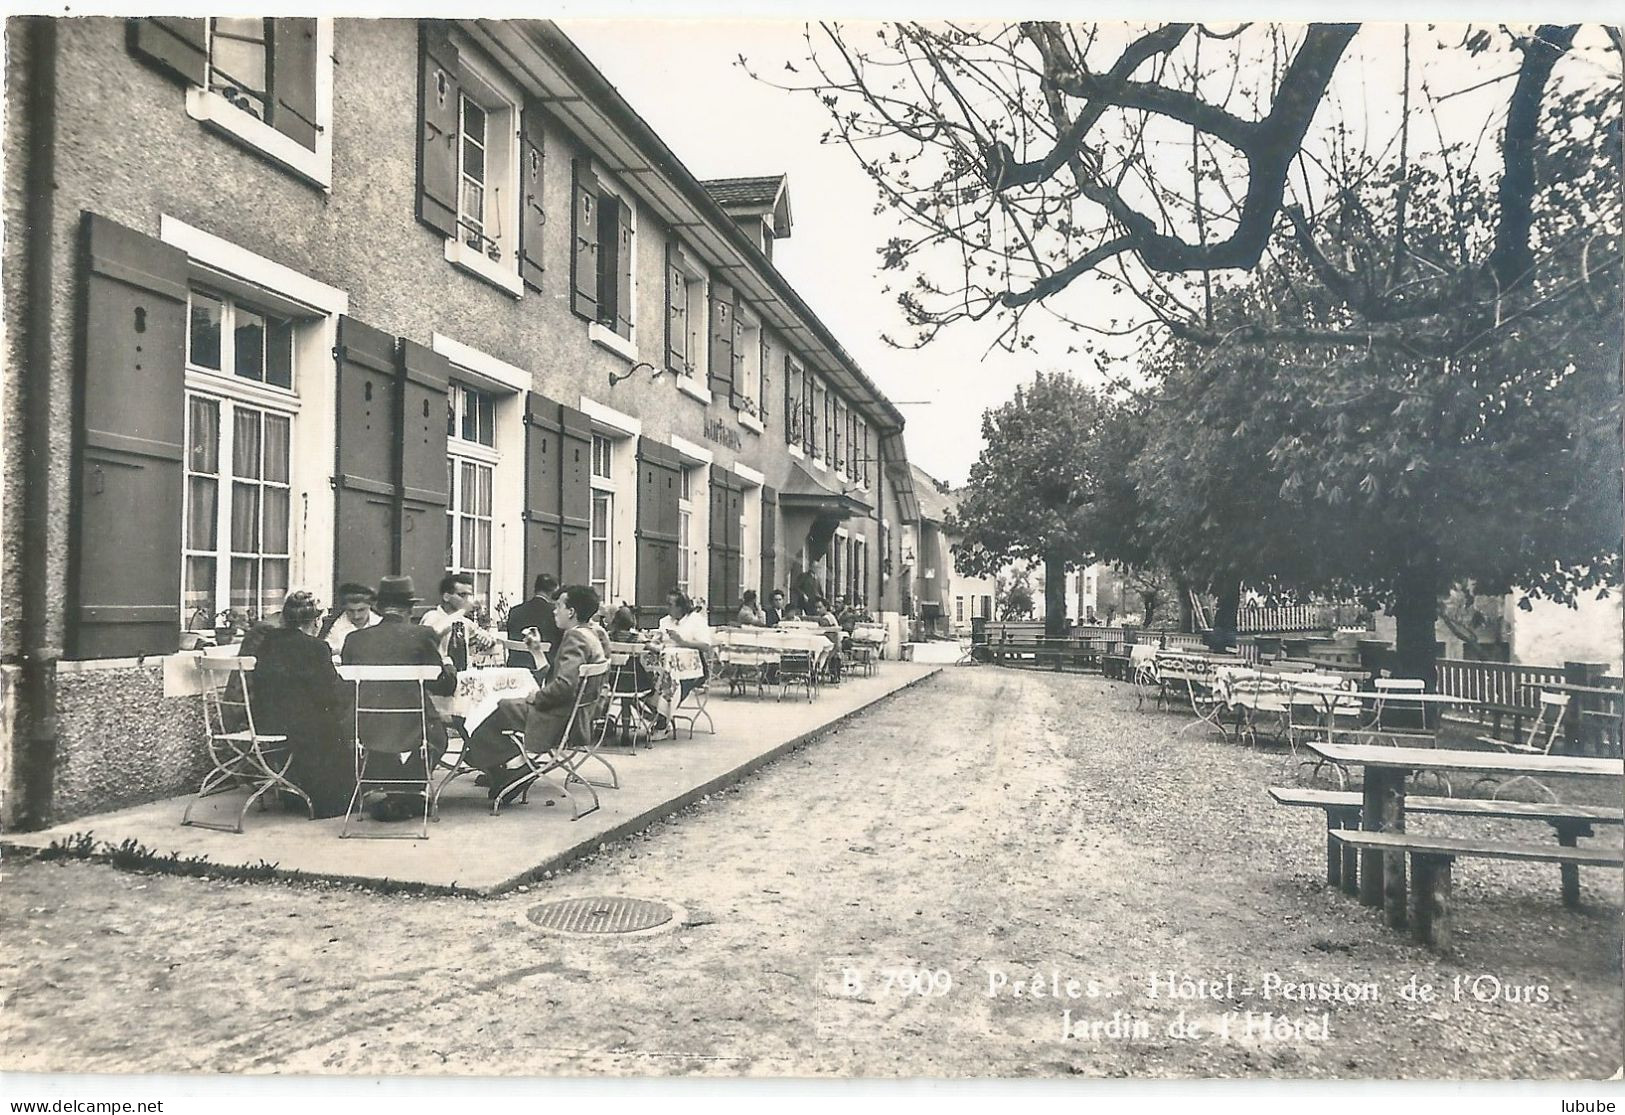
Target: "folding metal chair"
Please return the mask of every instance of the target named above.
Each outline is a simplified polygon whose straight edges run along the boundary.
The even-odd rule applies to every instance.
[[[1146,644],[1135,644],[1129,648],[1128,663],[1129,679],[1135,688],[1137,708],[1143,708],[1145,696],[1150,689],[1155,688],[1160,692],[1160,683],[1156,658],[1156,647]]]
[[[1540,707],[1524,741],[1504,741],[1492,736],[1479,736],[1480,742],[1488,743],[1507,753],[1530,755],[1550,755],[1563,729],[1565,715],[1571,700],[1571,695],[1541,691],[1539,698]],[[1554,802],[1558,796],[1543,782],[1529,774],[1520,774],[1497,786],[1491,798],[1499,798],[1500,793],[1519,782],[1527,781],[1538,787]],[[1474,782],[1474,791],[1481,784],[1499,782],[1494,776],[1484,775]]]
[[[638,657],[642,649],[641,644],[612,642],[610,646],[608,682],[602,715],[597,724],[600,744],[607,743],[612,728],[635,754],[640,733],[646,744],[652,744],[654,734],[647,711],[647,702],[654,698],[654,689],[648,681],[639,679]]]
[[[709,734],[716,735],[716,728],[707,708],[709,693],[709,682],[716,677],[720,669],[714,647],[707,647],[699,652],[704,663],[705,674],[685,697],[680,694],[668,715],[674,739],[677,723],[687,723],[692,740],[699,719],[703,717],[707,722]]]
[[[505,801],[527,803],[530,790],[537,782],[544,779],[557,788],[560,795],[571,802],[573,821],[601,808],[597,788],[619,788],[618,775],[613,766],[597,752],[603,740],[603,731],[593,732],[595,710],[602,696],[604,679],[611,668],[607,661],[584,664],[580,669],[576,694],[569,716],[559,741],[546,751],[532,752],[526,746],[524,732],[506,732],[526,766],[525,771],[505,787],[492,801],[491,812],[496,817]],[[581,774],[581,768],[591,759],[610,771],[610,783],[596,783]],[[582,810],[568,788],[572,785],[583,787],[593,800],[590,808]],[[548,776],[555,772],[563,772],[557,782]]]
[[[356,785],[339,837],[361,837],[373,839],[427,839],[432,802],[425,685],[440,676],[441,666],[417,665],[340,665],[338,674],[355,685],[355,745]],[[423,818],[416,833],[396,831],[360,833],[350,832],[351,822],[365,819],[360,803],[369,791],[402,792],[409,790],[423,797]],[[387,763],[405,766],[403,761],[414,756],[420,761],[421,775],[393,777]],[[382,774],[368,769],[382,767]],[[402,741],[410,743],[402,750]]]
[[[780,702],[791,688],[800,686],[806,689],[808,702],[812,701],[816,690],[820,655],[808,650],[785,649],[780,652],[779,665]]]
[[[285,735],[261,733],[256,726],[252,705],[250,677],[257,663],[254,657],[204,657],[196,661],[203,678],[203,696],[211,769],[205,776],[196,795],[183,812],[182,825],[240,833],[249,808],[271,790],[282,790],[296,795],[304,801],[309,815],[314,820],[314,807],[308,795],[285,777],[293,758]],[[232,825],[192,819],[192,809],[205,798],[243,788],[250,790]]]

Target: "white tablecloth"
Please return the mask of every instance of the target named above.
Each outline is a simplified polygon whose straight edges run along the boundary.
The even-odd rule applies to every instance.
[[[498,702],[505,699],[526,698],[537,692],[539,688],[531,671],[519,668],[499,667],[486,667],[459,672],[456,692],[450,697],[434,699],[443,716],[461,716],[466,730],[471,733],[497,706]]]

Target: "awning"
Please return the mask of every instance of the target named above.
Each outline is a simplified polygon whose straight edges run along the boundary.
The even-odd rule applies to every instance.
[[[855,493],[829,486],[802,463],[792,459],[789,479],[779,493],[779,505],[781,509],[813,512],[819,515],[843,519],[854,516],[867,516],[872,512],[872,506]]]

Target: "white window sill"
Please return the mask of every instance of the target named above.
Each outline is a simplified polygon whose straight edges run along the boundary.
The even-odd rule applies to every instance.
[[[739,411],[739,420],[741,425],[759,435],[764,432],[764,427],[759,419],[744,411]]]
[[[711,397],[709,391],[694,382],[695,377],[689,376],[679,376],[676,381],[678,390],[705,405],[710,405]]]
[[[800,459],[805,459],[805,454],[801,447],[795,444],[790,444],[786,447],[790,456]]]
[[[811,462],[812,466],[821,471],[828,471],[828,466],[821,460],[814,458]]]
[[[614,353],[631,363],[639,362],[638,350],[635,343],[597,322],[590,322],[588,329],[589,339],[594,343]]]
[[[447,261],[462,270],[497,287],[515,298],[523,297],[523,284],[516,270],[500,261],[493,261],[489,256],[459,240],[448,238],[445,242],[445,257]]]
[[[332,164],[330,130],[318,131],[315,151],[304,147],[291,138],[232,104],[219,94],[194,85],[186,91],[186,111],[193,119],[264,156],[315,186],[330,192],[332,184]]]

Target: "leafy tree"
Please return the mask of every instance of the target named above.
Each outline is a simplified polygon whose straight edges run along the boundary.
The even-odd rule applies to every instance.
[[[1089,562],[1095,545],[1091,532],[1100,479],[1093,458],[1101,445],[1110,408],[1098,394],[1065,374],[1039,374],[1030,386],[1018,389],[1011,401],[984,413],[982,424],[983,450],[973,466],[950,531],[962,537],[954,548],[956,566],[973,576],[989,576],[1009,561],[1041,562],[1044,566],[1046,630],[1051,635],[1064,634],[1066,622],[1065,575],[1068,569]]]
[[[999,614],[1001,619],[1007,621],[1027,619],[1032,616],[1035,606],[1030,579],[1025,569],[1019,569],[1012,574],[1008,582],[1001,581],[999,585]]]

